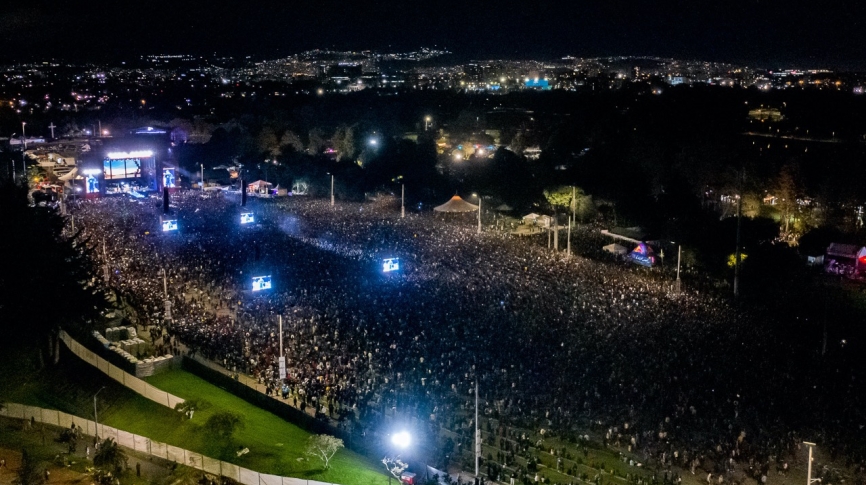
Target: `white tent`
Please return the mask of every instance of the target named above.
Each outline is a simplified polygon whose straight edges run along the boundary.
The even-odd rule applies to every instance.
[[[441,212],[447,212],[456,213],[478,211],[478,206],[467,202],[457,195],[455,195],[446,203],[434,208],[434,211]]]
[[[628,253],[628,249],[626,247],[613,243],[615,244],[610,244],[603,247],[603,250],[615,255],[622,256],[626,255]]]
[[[535,214],[536,213],[530,213],[522,218],[524,224],[532,224],[537,225],[543,227],[552,227],[553,218],[551,216]]]
[[[66,174],[57,178],[59,180],[63,182],[68,182],[74,180],[76,177],[78,172],[78,168],[76,167]]]

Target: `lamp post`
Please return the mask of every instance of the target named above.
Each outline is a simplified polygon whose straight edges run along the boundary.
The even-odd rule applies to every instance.
[[[405,218],[405,184],[401,184],[401,218]]]
[[[432,118],[428,115],[429,116],[425,116],[425,131],[428,131],[429,126],[432,120]]]
[[[681,245],[678,245],[678,253],[677,266],[676,289],[678,293],[681,289],[681,281],[680,277],[681,265]]]
[[[203,192],[204,190],[204,168],[203,164],[204,163],[200,164],[201,170],[201,186]]]
[[[816,479],[812,479],[812,469],[813,453],[813,449],[817,444],[810,442],[804,442],[802,443],[808,447],[808,452],[807,475],[807,485],[811,485],[816,482],[820,482],[821,480],[820,478]]]
[[[12,171],[12,179],[15,180],[17,173],[16,175],[16,170],[14,161],[15,160],[10,158],[11,165]],[[12,139],[14,139],[17,134],[18,133],[13,133],[10,138],[10,144]]]
[[[411,435],[406,431],[401,431],[391,435],[391,443],[397,450],[404,450],[411,445]],[[392,462],[397,462],[394,468],[402,472],[406,466],[399,462],[399,454],[392,459],[385,458],[385,463]],[[391,478],[394,474],[391,467],[388,467],[389,475],[389,485],[391,482]]]
[[[478,194],[473,194],[473,196],[477,197],[478,201],[478,213],[477,222],[478,224],[477,229],[477,233],[480,234],[482,233],[482,222],[481,218],[482,208],[482,196]]]
[[[25,129],[26,122],[23,122],[22,120],[22,132],[23,146],[25,151],[27,148],[27,141]]]
[[[94,395],[93,399],[94,409],[95,432],[95,436],[98,441],[99,436],[98,435],[98,425],[97,402],[97,397],[100,392],[105,389],[105,386],[104,386],[98,390]]]
[[[331,184],[330,190],[331,188],[330,197],[330,203],[331,207],[334,207],[335,203],[334,192],[334,175],[330,173],[331,177]]]

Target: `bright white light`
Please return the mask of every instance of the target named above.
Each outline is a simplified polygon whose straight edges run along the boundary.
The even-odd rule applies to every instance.
[[[392,444],[399,448],[406,449],[411,443],[411,437],[409,433],[405,431],[403,431],[392,435],[391,442],[392,440]]]
[[[98,175],[102,173],[102,170],[98,169],[86,169],[82,171],[83,174],[88,175]]]
[[[370,145],[375,145],[377,144],[377,140],[375,139],[371,139],[369,142]]]
[[[111,152],[107,154],[107,158],[112,159],[139,158],[147,158],[153,156],[153,152],[149,150],[142,150],[144,151],[120,152]]]
[[[454,154],[454,158],[459,161],[463,159],[463,155],[459,152]]]
[[[484,155],[485,152],[484,149],[479,149],[478,151],[478,155]]]

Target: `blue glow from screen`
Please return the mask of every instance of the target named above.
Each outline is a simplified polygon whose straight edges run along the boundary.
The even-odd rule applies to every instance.
[[[399,258],[388,258],[383,260],[383,272],[391,272],[396,271],[400,269],[399,262]]]
[[[269,275],[265,276],[256,276],[252,278],[252,291],[258,291],[270,289],[272,288],[272,277]]]
[[[252,213],[242,213],[241,216],[240,220],[241,224],[245,224],[254,223],[255,221],[254,214]]]
[[[176,220],[163,220],[162,223],[162,231],[165,232],[172,231],[176,231],[178,228],[178,221]]]

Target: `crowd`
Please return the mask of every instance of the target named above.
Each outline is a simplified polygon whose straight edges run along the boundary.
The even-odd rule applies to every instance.
[[[723,298],[705,291],[672,292],[669,277],[643,268],[580,257],[567,259],[531,238],[511,238],[495,231],[478,235],[471,220],[429,213],[411,213],[404,219],[387,203],[337,203],[300,197],[248,202],[258,221],[241,227],[238,197],[182,192],[172,196],[172,210],[181,225],[177,233],[160,232],[161,199],[106,198],[81,202],[70,210],[96,250],[94,264],[109,266],[109,287],[135,310],[139,324],[157,329],[153,335],[164,350],[204,356],[233,372],[251,375],[267,387],[267,392],[360,429],[374,429],[384,414],[408,415],[427,423],[429,430],[448,429],[460,436],[454,449],[472,449],[472,402],[477,381],[484,415],[499,424],[485,431],[485,442],[497,444],[497,458],[508,463],[551,435],[581,440],[585,435],[669,467],[723,476],[746,468],[757,481],[793,458],[802,439],[821,440],[832,452],[862,465],[864,457],[862,394],[858,380],[861,370],[843,365],[809,369],[798,356],[806,344],[781,336],[754,316],[739,310]],[[576,232],[573,243],[577,254],[597,253],[600,240],[596,229],[588,226]],[[277,376],[278,316],[283,315],[288,378],[282,382]],[[251,292],[252,276],[273,275],[274,289]],[[381,272],[382,258],[400,257],[401,270],[394,274]],[[171,321],[164,320],[164,299],[171,299]],[[519,478],[531,480],[531,472],[523,469]],[[841,348],[837,364],[848,359]]]

